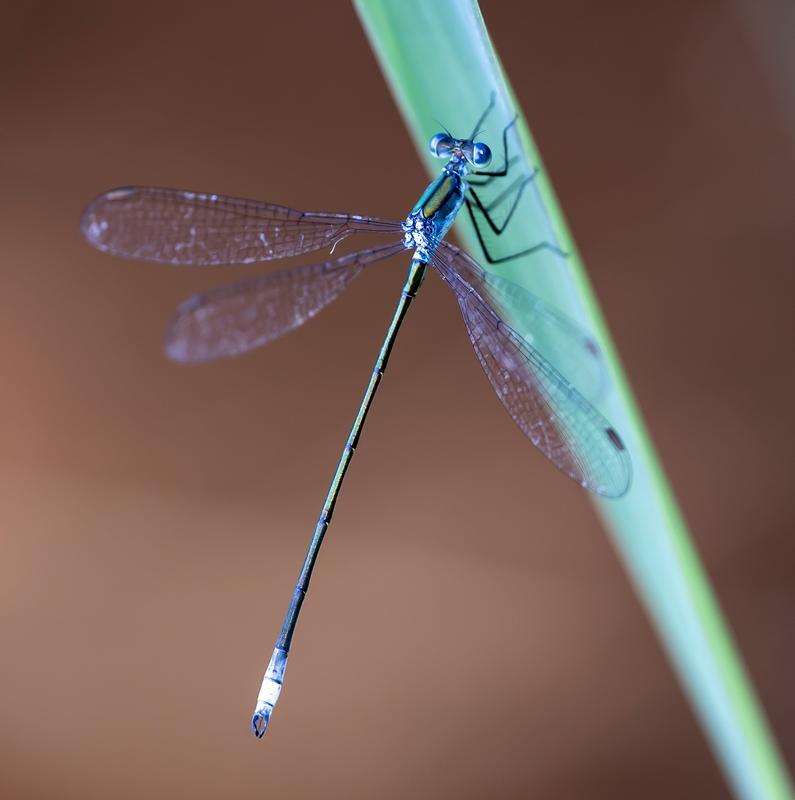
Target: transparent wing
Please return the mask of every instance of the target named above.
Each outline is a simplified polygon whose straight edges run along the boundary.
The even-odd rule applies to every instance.
[[[520,325],[525,340],[571,382],[576,384],[578,391],[593,404],[603,399],[609,383],[609,376],[599,347],[594,338],[582,327],[556,308],[522,287],[507,279],[487,272],[467,254],[447,242],[441,242],[438,251],[439,257],[449,263],[467,282],[476,287],[481,295],[497,302],[498,313],[516,330]]]
[[[227,356],[238,355],[265,344],[299,326],[314,316],[339,295],[366,266],[406,250],[403,242],[399,241],[379,248],[352,253],[327,262],[289,268],[234,284],[221,286],[191,297],[179,306],[167,329],[165,347],[169,357],[178,362],[203,362]]]
[[[536,349],[507,325],[474,285],[467,280],[468,263],[455,257],[456,248],[450,247],[441,255],[435,254],[432,264],[456,296],[475,352],[498,397],[519,427],[537,448],[567,475],[592,492],[607,497],[620,497],[628,490],[631,478],[631,463],[624,445],[614,428]]]
[[[598,403],[605,394],[608,384],[608,373],[598,344],[586,330],[556,308],[522,287],[505,278],[486,273],[485,284],[489,294],[515,323],[514,330],[520,323],[525,341],[535,349],[565,377],[574,381],[579,392],[592,403]]]
[[[88,242],[100,250],[125,257],[179,265],[207,265],[249,263],[291,256],[332,245],[359,231],[394,233],[400,231],[400,223],[392,220],[343,214],[305,212],[269,203],[217,195],[154,187],[126,187],[110,191],[94,199],[83,212],[80,228]]]

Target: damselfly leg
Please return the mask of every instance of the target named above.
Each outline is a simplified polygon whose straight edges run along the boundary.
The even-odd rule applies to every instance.
[[[546,250],[564,258],[568,257],[566,252],[552,241],[545,240],[505,255],[497,255],[487,240],[486,231],[496,237],[501,236],[510,223],[525,193],[526,188],[534,182],[540,171],[537,167],[530,172],[514,178],[509,186],[490,199],[483,199],[474,187],[484,190],[492,188],[499,178],[513,177],[513,169],[519,162],[519,156],[509,156],[508,139],[518,120],[518,115],[514,117],[504,128],[501,136],[503,155],[501,168],[494,170],[478,170],[477,177],[467,179],[468,187],[465,203],[477,237],[487,261],[492,264],[503,263]],[[494,213],[504,207],[510,201],[507,212],[502,213],[499,221]]]

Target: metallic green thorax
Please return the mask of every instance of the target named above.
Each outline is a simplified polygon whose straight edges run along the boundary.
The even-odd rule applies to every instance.
[[[426,262],[431,260],[437,243],[442,240],[452,225],[463,203],[467,185],[464,178],[465,166],[451,163],[427,187],[403,224],[405,246],[409,249],[415,249],[417,258]]]
[[[425,275],[427,264],[415,257],[411,262],[409,273],[374,367],[371,377],[341,456],[312,538],[276,647],[288,652],[300,609],[308,588],[312,573],[323,538],[330,523],[341,486],[359,439],[368,412],[386,367],[401,324],[411,303],[420,287]]]
[[[431,217],[438,212],[440,208],[449,197],[453,188],[453,177],[446,172],[442,172],[435,180],[430,183],[410,213],[414,214],[421,212],[426,219]]]

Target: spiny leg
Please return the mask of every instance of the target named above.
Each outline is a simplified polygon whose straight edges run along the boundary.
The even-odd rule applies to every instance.
[[[503,147],[503,167],[495,171],[478,171],[477,177],[468,179],[469,191],[479,209],[496,235],[500,235],[514,213],[526,185],[535,178],[538,172],[537,167],[530,175],[519,178],[487,205],[480,200],[473,186],[483,187],[491,183],[495,178],[508,176],[509,168],[519,160],[518,155],[508,159],[508,147],[507,140],[508,132],[516,123],[518,119],[518,114],[504,127],[502,139]],[[516,192],[513,203],[501,228],[492,219],[489,212],[503,203],[514,191]],[[472,212],[471,206],[467,203],[471,216]],[[479,180],[479,176],[485,176],[484,180]]]
[[[487,216],[487,220],[494,231],[498,235],[503,231],[520,200],[526,185],[533,181],[540,171],[536,168],[529,175],[519,176],[506,188],[496,197],[486,203],[480,201],[479,195],[476,195],[476,202],[480,210]],[[513,199],[511,207],[501,227],[494,221],[491,215],[492,211],[502,205],[513,194]]]
[[[478,176],[486,176],[485,180],[469,179],[470,186],[466,203],[469,214],[485,256],[489,263],[500,263],[511,260],[546,249],[566,258],[567,254],[552,242],[544,241],[518,252],[501,257],[495,257],[490,252],[475,214],[475,208],[482,216],[495,236],[500,236],[509,224],[517,208],[526,187],[540,173],[537,167],[530,174],[519,178],[490,202],[484,203],[473,186],[481,187],[488,185],[497,177],[505,177],[510,169],[518,160],[518,155],[508,159],[508,132],[517,123],[518,115],[504,128],[502,137],[503,149],[503,168],[493,171],[478,171]],[[502,205],[513,194],[512,204],[502,223],[497,224],[490,212]]]
[[[478,171],[475,176],[467,178],[467,182],[470,187],[484,187],[490,185],[495,178],[507,176],[511,167],[519,161],[519,155],[514,155],[509,160],[507,138],[508,132],[516,123],[518,119],[518,114],[504,127],[502,139],[503,149],[503,165],[501,169],[494,171]],[[501,231],[497,231],[488,214],[492,210],[501,204],[513,191],[517,191],[517,196],[514,201],[514,206],[509,213],[510,216],[519,200],[525,185],[534,179],[538,173],[538,168],[534,168],[530,175],[518,179],[487,205],[482,204],[476,199],[477,203],[487,216],[487,220],[498,236]],[[472,194],[476,194],[473,189]]]
[[[511,207],[502,224],[498,225],[489,214],[489,210],[502,203],[509,195],[515,184],[493,201],[489,206],[485,206],[474,190],[470,188],[469,196],[464,200],[477,237],[487,261],[492,264],[499,264],[538,252],[545,249],[565,258],[569,255],[555,244],[545,240],[523,250],[501,257],[496,257],[492,255],[485,241],[475,213],[475,207],[488,224],[494,234],[499,237],[505,230],[515,212],[525,187],[539,174],[537,168],[532,174],[522,179],[515,196]]]
[[[527,185],[534,180],[538,172],[537,168],[529,175],[523,177],[516,181],[496,198],[487,205],[483,203],[476,191],[470,187],[466,200],[467,205],[474,222],[474,207],[480,212],[494,234],[498,236],[502,234],[510,222],[518,206]],[[501,205],[510,196],[514,192],[513,201],[501,225],[497,223],[489,212]]]
[[[506,170],[504,174],[491,175],[487,177],[479,178],[485,173],[478,172],[476,177],[467,177],[467,183],[471,186],[485,187],[490,184],[499,177],[504,177],[513,165],[514,166],[519,160],[519,156],[514,156],[506,161]]]

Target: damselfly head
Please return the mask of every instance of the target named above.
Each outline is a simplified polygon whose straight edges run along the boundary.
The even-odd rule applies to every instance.
[[[441,159],[453,158],[460,161],[464,159],[476,169],[481,169],[487,166],[491,160],[491,150],[485,143],[468,140],[462,140],[456,139],[447,133],[438,133],[430,139],[429,148],[432,155]]]

